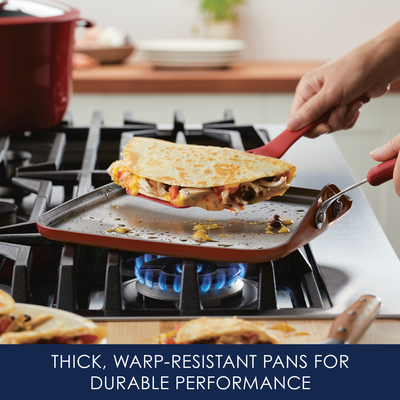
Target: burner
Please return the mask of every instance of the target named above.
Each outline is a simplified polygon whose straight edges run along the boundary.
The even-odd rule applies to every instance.
[[[16,212],[18,207],[15,204],[1,201],[0,204],[0,226],[5,226],[13,224],[17,223],[16,222]]]
[[[157,258],[148,260],[151,255],[145,255],[140,257],[136,260],[135,273],[137,280],[137,290],[142,294],[149,297],[161,300],[172,301],[178,301],[180,297],[183,259],[178,258],[157,256]],[[200,300],[207,301],[224,298],[233,295],[242,290],[243,286],[242,279],[245,273],[245,268],[244,264],[234,264],[222,265],[217,263],[202,261],[196,261],[200,292]]]
[[[137,258],[135,262],[135,274],[137,278],[125,283],[125,292],[133,289],[133,288],[128,286],[133,286],[135,291],[142,295],[152,299],[173,302],[178,302],[180,297],[182,278],[182,271],[183,259],[172,257],[154,256],[146,254]],[[197,268],[197,272],[200,294],[200,300],[204,306],[209,306],[220,305],[222,299],[228,298],[234,296],[241,296],[244,286],[243,280],[246,269],[245,265],[232,263],[227,264],[205,261],[195,261]]]

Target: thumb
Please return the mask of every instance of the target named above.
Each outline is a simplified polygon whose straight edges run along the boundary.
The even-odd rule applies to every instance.
[[[393,138],[389,140],[386,144],[370,152],[370,156],[376,161],[380,161],[380,162],[388,160],[397,156],[398,156],[400,149],[400,133]]]

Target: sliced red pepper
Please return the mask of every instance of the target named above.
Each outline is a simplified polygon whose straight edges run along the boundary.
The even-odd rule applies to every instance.
[[[221,195],[221,194],[225,189],[225,187],[223,186],[216,186],[218,187],[214,187],[214,192],[217,196]]]
[[[11,323],[12,321],[12,319],[10,318],[3,318],[0,322],[0,334],[4,333],[7,329]]]
[[[165,344],[176,344],[174,340],[175,339],[170,338],[166,337],[168,338],[164,338],[164,340],[163,340]]]
[[[117,180],[119,181],[121,177],[122,173],[122,171],[120,170],[118,170],[117,175]]]
[[[258,335],[256,334],[246,334],[246,333],[241,336],[246,340],[248,344],[254,344],[258,342]]]
[[[175,326],[174,330],[177,331],[182,328],[185,324],[184,323],[180,323],[182,324],[177,324],[179,325]]]
[[[290,173],[291,172],[287,171],[279,177],[280,180],[280,177],[286,177],[287,182],[288,181],[290,174]]]
[[[236,192],[237,190],[238,192],[239,186],[235,187],[230,187],[228,188],[230,193],[232,194]]]
[[[239,188],[239,186],[234,187],[230,187],[226,188],[225,186],[217,186],[219,187],[214,187],[214,191],[217,196],[220,196],[222,192],[228,189],[231,194],[235,193]]]
[[[66,340],[64,337],[60,336],[54,336],[52,339],[53,342],[57,344],[63,344],[67,341]]]
[[[169,192],[170,200],[175,200],[177,198],[179,191],[179,186],[172,186],[169,188]]]
[[[98,337],[96,335],[88,334],[83,334],[85,335],[81,335],[79,338],[83,345],[84,344],[91,344],[95,343]]]

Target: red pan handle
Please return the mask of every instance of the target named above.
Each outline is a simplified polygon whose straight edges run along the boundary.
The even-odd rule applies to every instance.
[[[285,130],[274,139],[265,145],[255,149],[249,150],[247,152],[260,155],[267,156],[280,159],[294,143],[299,139],[318,125],[323,122],[327,122],[329,118],[330,113],[331,109],[315,121],[309,125],[298,131],[291,131],[287,129]],[[360,95],[357,100],[358,100],[365,104],[365,103],[369,102],[370,98],[364,95]]]
[[[249,153],[276,158],[281,158],[293,144],[303,136],[314,128],[322,122],[326,121],[329,115],[328,112],[321,117],[309,125],[298,131],[293,131],[286,129],[275,138],[265,145],[261,147],[246,151]]]
[[[368,172],[367,177],[368,182],[373,186],[378,186],[392,179],[393,179],[393,174],[395,165],[397,161],[397,157],[386,161],[374,167]]]

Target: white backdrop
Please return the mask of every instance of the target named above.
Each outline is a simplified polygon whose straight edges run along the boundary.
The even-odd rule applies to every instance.
[[[251,59],[280,61],[287,60],[324,61],[338,56],[375,35],[400,18],[400,0],[247,0],[246,4],[240,7],[238,37],[245,40],[247,44],[246,57]],[[113,25],[128,33],[133,41],[154,38],[178,38],[199,37],[203,35],[203,22],[198,9],[199,0],[61,0],[80,10],[82,16],[93,20],[101,27]]]

